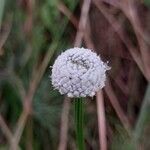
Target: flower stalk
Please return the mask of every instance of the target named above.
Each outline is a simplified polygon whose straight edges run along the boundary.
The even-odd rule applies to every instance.
[[[83,150],[85,149],[84,142],[84,134],[83,129],[84,119],[83,104],[83,98],[76,98],[74,102],[75,110],[75,120],[76,132],[77,146],[78,150]]]

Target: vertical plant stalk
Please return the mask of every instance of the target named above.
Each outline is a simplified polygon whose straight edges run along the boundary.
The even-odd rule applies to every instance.
[[[67,133],[69,124],[69,117],[70,105],[70,101],[68,97],[65,97],[62,110],[61,117],[61,122],[60,135],[60,139],[59,143],[58,150],[66,150],[67,148],[67,141],[68,137]]]
[[[83,125],[83,117],[84,119],[83,110],[83,99],[81,98],[76,98],[74,104],[75,102],[74,106],[75,104],[75,119],[76,133],[77,146],[78,150],[84,150],[85,148],[84,144],[84,140]]]
[[[104,100],[102,91],[98,91],[97,94],[97,100],[96,98],[97,104],[97,110],[98,118],[98,122],[99,128],[98,126],[99,132],[100,146],[101,150],[107,150],[107,143],[106,130],[106,126],[105,111]]]
[[[26,146],[25,146],[27,150],[33,150],[33,141],[34,143],[33,134],[33,119],[31,115],[30,115],[27,121],[26,126]]]
[[[87,20],[88,16],[88,13],[90,8],[91,0],[84,0],[83,3],[82,8],[81,15],[79,23],[78,29],[75,40],[74,46],[80,46],[81,45],[84,34],[86,27]]]

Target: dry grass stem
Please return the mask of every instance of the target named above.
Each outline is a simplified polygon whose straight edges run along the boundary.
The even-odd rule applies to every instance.
[[[13,135],[5,122],[2,116],[1,115],[0,113],[0,126],[3,133],[9,142],[10,144],[13,136]]]
[[[6,41],[10,33],[12,25],[12,17],[7,18],[10,19],[5,23],[3,31],[3,33],[0,29],[0,55],[2,55],[3,54],[2,49],[2,48]],[[1,34],[1,32],[2,32],[2,33]]]
[[[82,7],[81,16],[80,18],[78,30],[76,35],[75,42],[74,46],[80,46],[84,35],[85,30],[88,17],[88,14],[90,7],[91,0],[84,0],[83,3]]]
[[[70,103],[70,99],[66,97],[64,100],[62,111],[61,116],[61,120],[60,135],[60,140],[58,150],[66,150],[67,148],[67,137],[68,139],[67,134],[69,121],[69,117]]]
[[[108,80],[104,89],[109,98],[110,101],[112,105],[115,110],[115,111],[123,125],[124,126],[128,133],[130,133],[131,127],[130,123],[127,117],[123,111],[120,105],[114,92],[111,86],[109,81]]]
[[[72,24],[73,24],[75,28],[78,28],[78,22],[76,18],[72,13],[65,5],[63,2],[59,2],[57,6],[58,10],[62,13],[67,17],[68,17],[68,18]]]
[[[100,92],[97,92],[96,97],[97,107],[98,123],[99,137],[100,149],[103,150],[107,150],[107,141],[106,126],[105,111],[104,100],[102,91],[98,91]]]

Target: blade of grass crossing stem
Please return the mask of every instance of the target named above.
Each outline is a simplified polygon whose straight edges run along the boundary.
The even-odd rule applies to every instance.
[[[134,137],[136,144],[139,143],[140,139],[141,138],[143,133],[144,133],[144,129],[148,126],[150,125],[150,82],[147,87],[146,93],[144,98],[140,113],[136,126],[135,130]]]
[[[5,3],[5,0],[0,0],[0,30],[1,28],[2,20],[4,7]]]
[[[83,121],[84,117],[83,110],[83,100],[82,98],[78,98],[74,100],[75,102],[75,118],[76,132],[76,137],[78,150],[82,150],[86,149],[84,147],[84,142],[83,127]]]

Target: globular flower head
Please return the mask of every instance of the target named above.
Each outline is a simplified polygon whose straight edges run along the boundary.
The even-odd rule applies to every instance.
[[[67,50],[60,55],[58,57],[55,61],[53,66],[52,69],[52,76],[51,74],[52,84],[56,90],[57,88],[61,94],[67,94],[68,97],[79,97],[94,96],[96,92],[104,87],[106,78],[106,71],[110,69],[100,58],[97,54],[88,49],[75,47]]]

